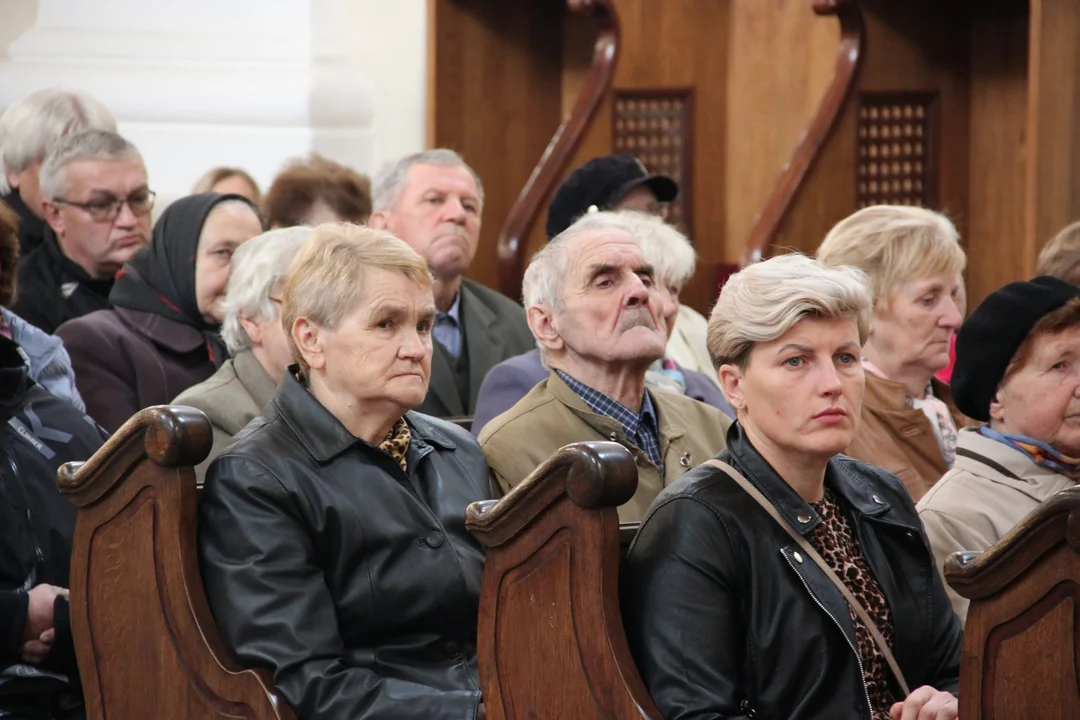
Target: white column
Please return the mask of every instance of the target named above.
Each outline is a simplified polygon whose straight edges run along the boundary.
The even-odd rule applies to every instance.
[[[29,91],[55,85],[82,88],[102,100],[117,117],[121,132],[140,147],[148,166],[152,186],[165,197],[183,195],[204,171],[216,165],[237,165],[248,170],[265,187],[284,161],[314,150],[363,172],[373,172],[382,160],[423,147],[426,51],[425,0],[187,0],[182,3],[150,3],[143,0],[38,0],[36,22],[8,47],[8,60],[0,59],[0,111]]]

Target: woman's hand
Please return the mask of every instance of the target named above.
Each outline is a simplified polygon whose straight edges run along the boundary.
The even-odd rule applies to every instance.
[[[894,720],[957,720],[959,714],[957,698],[950,693],[937,690],[930,686],[922,686],[911,693],[904,701],[896,703],[890,708],[890,717]]]

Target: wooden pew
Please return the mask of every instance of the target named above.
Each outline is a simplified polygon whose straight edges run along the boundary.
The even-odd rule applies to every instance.
[[[478,639],[478,658],[488,720],[523,720],[527,718],[571,718],[575,720],[660,719],[632,660],[624,633],[618,597],[618,573],[623,546],[633,533],[633,527],[620,529],[616,508],[633,497],[637,484],[637,470],[629,451],[614,442],[572,444],[559,451],[501,500],[473,504],[467,509],[466,524],[488,551],[481,593]]]
[[[276,693],[266,671],[241,669],[221,640],[204,595],[196,549],[197,503],[194,467],[205,458],[211,447],[211,427],[205,415],[191,407],[150,407],[133,416],[87,463],[71,463],[60,469],[59,488],[79,508],[73,544],[70,579],[71,620],[89,720],[133,720],[137,718],[292,720],[296,715]]]
[[[985,553],[956,553],[946,561],[945,579],[960,595],[971,600],[966,622],[960,684],[960,707],[962,720],[1011,720],[1015,719],[1064,720],[1080,718],[1080,666],[1077,655],[1080,644],[1080,488],[1067,488],[1031,514]]]

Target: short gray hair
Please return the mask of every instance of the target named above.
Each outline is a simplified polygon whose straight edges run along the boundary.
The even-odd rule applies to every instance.
[[[386,166],[378,173],[373,184],[372,193],[373,211],[384,211],[392,209],[398,201],[406,178],[413,165],[431,165],[447,167],[463,167],[469,171],[476,184],[479,203],[482,211],[484,199],[483,185],[478,175],[464,160],[460,154],[450,149],[438,148],[423,151],[406,156]]]
[[[76,161],[91,160],[119,160],[131,158],[142,159],[139,151],[132,143],[115,132],[93,129],[89,129],[66,135],[49,151],[42,166],[39,181],[43,195],[48,199],[53,200],[60,198],[68,192],[68,182],[65,170],[68,165]]]
[[[873,312],[873,292],[868,278],[862,270],[849,266],[829,267],[804,255],[795,253],[775,257],[749,266],[730,277],[724,286],[710,316],[707,334],[708,352],[715,369],[728,363],[745,369],[754,345],[779,339],[804,318],[851,318],[857,322],[860,345],[866,341]]]
[[[593,211],[582,216],[562,232],[557,235],[533,257],[525,273],[522,288],[524,307],[547,304],[557,312],[562,308],[560,289],[563,280],[569,272],[572,259],[566,247],[571,239],[580,235],[606,231],[620,231],[632,237],[638,244],[647,262],[652,265],[658,282],[675,286],[681,289],[694,273],[695,253],[686,237],[676,229],[657,217],[638,212],[624,211]]]
[[[240,320],[241,316],[256,322],[265,322],[275,315],[274,303],[270,298],[275,289],[281,290],[293,259],[312,232],[311,227],[291,227],[263,233],[242,244],[234,253],[223,308],[224,316],[221,333],[231,356],[251,347],[252,343]]]
[[[8,173],[19,173],[34,162],[42,160],[61,138],[70,133],[92,128],[115,132],[116,122],[110,111],[98,100],[85,92],[60,88],[47,88],[30,93],[12,104],[0,118],[0,193],[9,192]]]

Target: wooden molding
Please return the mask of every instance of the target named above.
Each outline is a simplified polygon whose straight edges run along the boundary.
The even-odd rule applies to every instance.
[[[510,211],[497,243],[499,285],[502,292],[510,298],[520,298],[522,277],[524,270],[527,236],[535,221],[544,200],[554,187],[563,169],[575,151],[612,81],[618,53],[619,23],[613,0],[567,0],[567,7],[572,13],[595,16],[599,22],[599,31],[595,42],[592,66],[572,110],[556,131]]]
[[[812,0],[812,9],[820,16],[835,15],[840,23],[841,34],[834,71],[821,103],[806,130],[800,138],[792,158],[784,167],[762,210],[755,219],[741,259],[743,265],[762,259],[774,241],[809,173],[843,113],[847,99],[855,83],[864,48],[864,24],[857,0]]]

